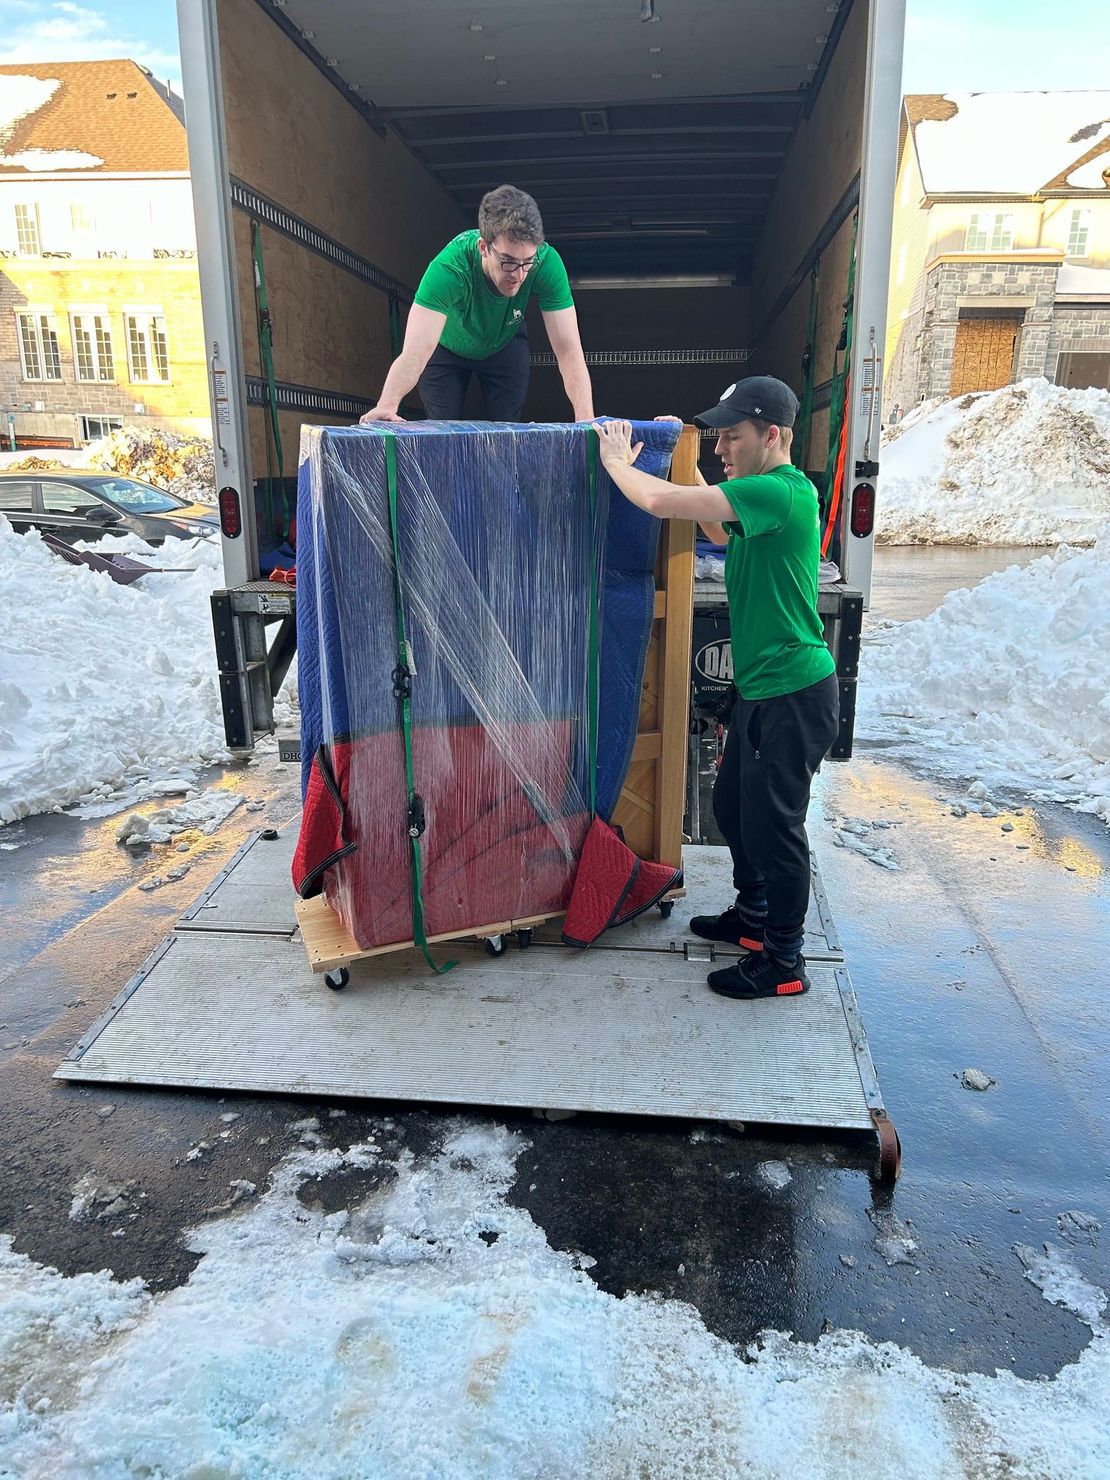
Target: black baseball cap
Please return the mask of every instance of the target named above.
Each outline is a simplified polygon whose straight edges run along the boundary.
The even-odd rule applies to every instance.
[[[758,417],[770,423],[785,427],[793,426],[799,406],[798,396],[783,382],[771,376],[754,376],[737,381],[727,387],[716,406],[692,419],[698,427],[717,429],[733,425],[747,417]]]

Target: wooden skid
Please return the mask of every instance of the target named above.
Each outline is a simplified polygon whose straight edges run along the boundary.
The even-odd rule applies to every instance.
[[[640,857],[680,867],[682,854],[682,825],[685,802],[694,578],[694,524],[688,521],[668,520],[662,526],[655,574],[656,590],[653,630],[645,664],[637,734],[631,764],[612,820],[623,829],[626,842]],[[683,486],[696,484],[698,432],[685,426],[672,456],[670,480]]]
[[[297,899],[295,903],[296,918],[311,969],[317,973],[326,972],[359,960],[417,948],[414,940],[405,940],[362,950],[339,916],[328,904],[324,896],[320,895],[309,899]],[[564,911],[487,924],[430,936],[427,941],[431,945],[462,939],[482,939],[509,934],[524,929],[535,929],[550,921],[563,918]],[[679,887],[663,897],[669,901],[684,897],[686,890]]]

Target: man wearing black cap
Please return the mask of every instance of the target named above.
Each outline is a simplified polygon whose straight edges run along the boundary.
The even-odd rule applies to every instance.
[[[715,450],[724,465],[725,481],[711,487],[681,488],[637,470],[628,422],[598,424],[602,465],[627,498],[656,517],[690,519],[723,526],[727,534],[725,577],[729,608],[736,699],[714,792],[714,814],[732,855],[736,900],[718,916],[695,916],[690,927],[702,938],[740,946],[746,952],[738,964],[709,974],[712,990],[733,998],[796,996],[810,987],[801,950],[810,888],[809,847],[805,827],[812,777],[838,732],[838,682],[817,611],[820,540],[818,496],[814,485],[789,459],[798,398],[781,380],[759,375],[729,385],[716,407],[694,418],[696,424],[719,431]]]

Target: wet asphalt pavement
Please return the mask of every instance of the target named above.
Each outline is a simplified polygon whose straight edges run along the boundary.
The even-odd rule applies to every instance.
[[[653,1291],[693,1303],[710,1329],[738,1344],[773,1326],[810,1341],[829,1328],[854,1328],[912,1349],[929,1363],[969,1371],[1009,1367],[1022,1376],[1055,1373],[1087,1344],[1091,1332],[1026,1281],[1012,1245],[1054,1242],[1096,1283],[1108,1287],[1110,1014],[1105,958],[1110,942],[1110,829],[1062,809],[1020,803],[995,818],[953,817],[941,799],[955,789],[891,765],[880,750],[860,749],[849,766],[826,766],[811,813],[812,832],[885,1097],[904,1144],[904,1175],[892,1195],[873,1188],[870,1142],[588,1116],[561,1123],[507,1116],[530,1140],[511,1199],[530,1211],[553,1245],[591,1253],[596,1282],[610,1292]],[[56,1065],[255,826],[287,826],[297,813],[297,772],[268,753],[212,779],[266,805],[258,814],[240,810],[212,837],[193,840],[188,877],[147,894],[136,886],[165,868],[165,855],[132,856],[114,841],[118,817],[88,822],[51,814],[0,831],[0,895],[6,923],[0,953],[0,1227],[21,1251],[68,1274],[105,1267],[165,1289],[186,1279],[197,1258],[181,1247],[180,1231],[224,1205],[233,1178],[265,1185],[271,1166],[299,1141],[292,1123],[319,1112],[325,1142],[349,1145],[391,1114],[403,1140],[417,1155],[442,1140],[445,1112],[346,1101],[347,1117],[329,1120],[325,1102],[61,1084],[50,1078]],[[940,574],[926,552],[879,552],[875,616],[892,615],[884,587],[906,605],[907,582],[921,574],[919,605],[969,578],[967,568]],[[830,818],[847,815],[898,824],[884,834],[900,867],[892,873],[835,844]],[[119,1216],[76,1222],[68,1216],[76,1187],[112,1190],[134,1214],[118,1239]],[[1073,1208],[1100,1218],[1104,1233],[1090,1241],[1068,1242],[1056,1219]],[[768,1159],[785,1163],[793,1180],[775,1190],[757,1170]],[[984,1093],[963,1088],[959,1075],[974,1066],[998,1081]],[[336,1206],[359,1196],[358,1178],[328,1191]],[[190,1161],[188,1151],[205,1138],[214,1149]]]

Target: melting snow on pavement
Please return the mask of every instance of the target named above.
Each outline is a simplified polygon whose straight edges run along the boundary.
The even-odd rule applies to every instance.
[[[65,1278],[0,1244],[0,1472],[28,1480],[216,1475],[273,1480],[566,1477],[841,1476],[859,1463],[878,1480],[925,1480],[989,1474],[1093,1480],[1110,1472],[1110,1424],[1105,1399],[1110,1372],[1104,1297],[1059,1250],[1018,1250],[1030,1281],[1091,1326],[1094,1337],[1078,1359],[1049,1381],[933,1370],[906,1350],[842,1330],[805,1346],[770,1331],[744,1353],[710,1334],[691,1305],[652,1296],[606,1294],[583,1273],[589,1257],[553,1250],[528,1213],[506,1202],[525,1139],[501,1127],[455,1124],[437,1153],[386,1155],[371,1141],[347,1152],[299,1149],[277,1168],[267,1193],[187,1236],[201,1259],[186,1285],[160,1295],[102,1273]],[[374,1188],[354,1210],[327,1213],[296,1189],[317,1177],[361,1170]]]
[[[890,544],[920,543],[1018,545],[1091,544],[1110,521],[1110,392],[1096,389],[1066,389],[1042,380],[1028,380],[996,391],[926,404],[889,431],[882,456],[877,539]]]
[[[889,752],[951,776],[971,776],[1039,798],[1061,800],[1110,822],[1110,533],[1109,529],[1092,549],[1063,548],[1022,568],[1015,566],[990,576],[973,589],[952,591],[929,617],[882,629],[868,641],[858,703],[857,734],[892,746]]]

